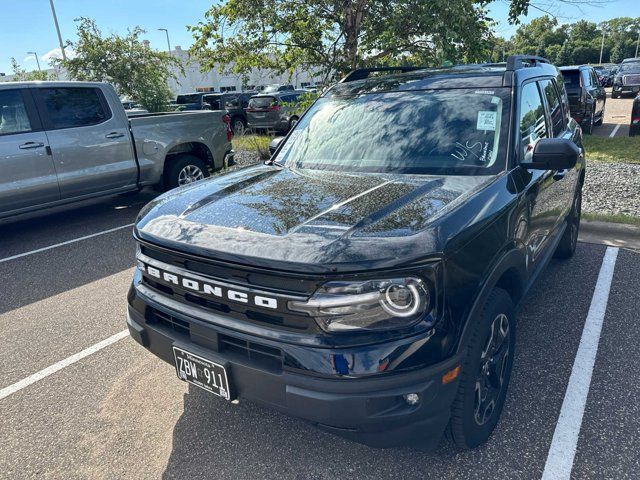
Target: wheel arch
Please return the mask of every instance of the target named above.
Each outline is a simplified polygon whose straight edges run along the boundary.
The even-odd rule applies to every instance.
[[[521,249],[513,248],[502,255],[485,276],[474,298],[472,305],[465,318],[457,348],[455,353],[461,353],[466,346],[473,330],[471,327],[473,320],[485,302],[492,290],[497,287],[506,291],[512,299],[513,304],[517,306],[522,299],[526,291],[527,266],[525,253]]]

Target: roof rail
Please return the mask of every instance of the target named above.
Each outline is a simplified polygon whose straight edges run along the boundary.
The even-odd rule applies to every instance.
[[[339,83],[343,83],[348,82],[365,79],[369,77],[371,73],[378,72],[396,72],[403,73],[412,71],[425,69],[431,67],[421,66],[398,66],[394,67],[381,67],[363,68],[354,70],[347,74]]]
[[[537,66],[542,63],[550,64],[550,61],[547,59],[539,56],[529,55],[511,55],[507,58],[506,67],[506,71],[514,71],[519,69],[533,66]]]

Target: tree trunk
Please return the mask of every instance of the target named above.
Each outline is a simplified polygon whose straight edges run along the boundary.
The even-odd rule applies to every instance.
[[[358,43],[363,19],[365,15],[368,4],[368,0],[344,0],[344,12],[343,33],[345,38],[344,53],[346,66],[348,70],[352,70],[356,68],[358,63]]]

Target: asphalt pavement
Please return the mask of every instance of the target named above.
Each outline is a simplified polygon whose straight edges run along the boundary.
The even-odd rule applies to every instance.
[[[584,326],[593,306],[607,246],[580,242],[576,256],[568,261],[552,261],[527,297],[519,313],[515,363],[506,407],[495,433],[485,446],[470,452],[457,452],[445,439],[434,453],[409,448],[378,450],[345,441],[292,418],[246,402],[234,406],[177,380],[173,368],[162,362],[124,335],[126,294],[133,271],[134,249],[130,226],[141,206],[155,194],[147,191],[140,196],[116,197],[0,225],[0,276],[3,280],[0,298],[0,439],[0,479],[36,478],[77,479],[234,478],[329,479],[340,478],[500,478],[531,479],[543,476],[554,437],[563,428],[559,418],[564,403],[576,398],[568,379],[585,365],[573,366],[580,346],[584,343]],[[637,313],[640,309],[640,253],[620,248],[603,312],[604,318],[583,416],[578,424],[571,478],[637,478],[640,465],[640,384]]]

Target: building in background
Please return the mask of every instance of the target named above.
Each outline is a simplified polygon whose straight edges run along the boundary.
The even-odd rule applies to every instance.
[[[177,78],[169,81],[169,87],[174,96],[178,94],[200,91],[214,91],[219,92],[261,90],[268,84],[291,84],[296,88],[303,88],[317,83],[321,79],[315,78],[307,71],[295,71],[290,78],[288,74],[276,75],[271,72],[258,70],[252,71],[248,76],[248,82],[243,85],[242,76],[221,74],[216,68],[207,72],[201,72],[199,62],[189,56],[188,51],[177,46],[170,53],[181,61],[184,69],[184,74],[177,69],[173,70]],[[65,71],[51,68],[46,72],[56,75],[58,80],[68,80],[68,76]],[[0,82],[7,82],[12,81],[13,75],[0,76]]]
[[[317,83],[321,80],[312,76],[309,72],[302,70],[296,70],[289,78],[289,74],[276,75],[272,72],[255,69],[248,76],[248,81],[244,84],[240,75],[220,74],[217,68],[206,72],[201,72],[199,62],[189,56],[188,52],[177,45],[171,54],[180,60],[184,69],[184,75],[177,71],[173,71],[178,78],[169,82],[169,87],[174,94],[201,91],[208,91],[225,92],[234,91],[261,90],[269,84],[291,84],[296,88],[303,88]]]

